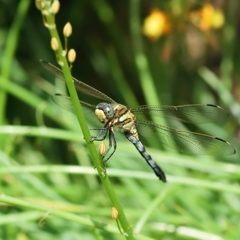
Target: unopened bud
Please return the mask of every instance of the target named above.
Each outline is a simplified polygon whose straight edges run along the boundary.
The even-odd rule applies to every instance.
[[[118,217],[118,212],[116,208],[114,207],[113,206],[111,213],[111,215],[113,219],[117,219]]]
[[[44,8],[42,1],[40,0],[35,0],[35,5],[38,10],[42,10],[43,6]]]
[[[57,14],[60,8],[60,2],[57,0],[56,0],[52,3],[51,8],[51,10],[53,14]]]
[[[106,146],[103,140],[100,144],[98,149],[100,154],[102,155],[103,154],[106,152]]]
[[[51,37],[51,48],[55,51],[57,51],[59,49],[59,45],[57,40],[54,36],[52,39]]]
[[[66,23],[63,29],[63,35],[68,38],[72,33],[72,27],[70,23],[68,23],[70,22]]]
[[[76,57],[76,51],[74,49],[70,49],[68,53],[68,60],[71,64],[72,63],[75,61]]]

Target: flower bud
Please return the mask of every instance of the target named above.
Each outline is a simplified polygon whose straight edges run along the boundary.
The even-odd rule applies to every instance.
[[[35,0],[35,5],[37,9],[41,11],[44,6],[44,3],[40,0]]]
[[[113,219],[117,219],[118,217],[118,212],[116,208],[114,207],[113,206],[111,213],[111,215]]]
[[[100,154],[103,155],[106,151],[106,146],[103,140],[100,144],[98,149]]]
[[[65,37],[69,37],[72,33],[72,27],[70,23],[68,23],[70,22],[66,23],[63,29],[63,34]]]
[[[56,0],[52,3],[51,8],[51,10],[53,14],[57,14],[60,8],[60,2],[57,0]]]
[[[59,49],[59,45],[57,40],[54,36],[52,39],[51,37],[51,48],[55,51],[57,51]]]

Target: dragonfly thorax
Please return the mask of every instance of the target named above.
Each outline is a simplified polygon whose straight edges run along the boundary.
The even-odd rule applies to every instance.
[[[111,120],[114,116],[114,111],[112,105],[107,103],[100,103],[96,106],[95,113],[98,119],[101,123],[105,123],[109,120]]]

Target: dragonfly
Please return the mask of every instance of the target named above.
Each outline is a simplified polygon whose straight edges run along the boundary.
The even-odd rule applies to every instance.
[[[73,77],[72,78],[76,89],[82,93],[102,101],[95,105],[79,100],[82,106],[94,112],[98,120],[102,125],[102,127],[93,129],[99,131],[96,136],[92,136],[92,141],[102,141],[106,139],[107,135],[109,136],[109,145],[106,151],[102,156],[105,165],[117,149],[117,143],[114,130],[120,130],[135,147],[161,181],[166,182],[166,175],[160,166],[153,160],[151,156],[146,150],[139,137],[140,134],[147,136],[156,136],[157,141],[165,146],[176,149],[181,153],[201,155],[220,155],[225,156],[235,154],[235,149],[230,143],[220,138],[212,136],[194,132],[176,129],[171,127],[165,126],[146,120],[146,117],[159,117],[172,119],[187,123],[199,124],[204,123],[220,121],[224,121],[229,117],[229,113],[219,106],[212,104],[200,104],[173,106],[155,106],[143,105],[136,108],[132,108],[118,103],[108,96],[100,91]],[[48,62],[40,60],[43,67],[60,79],[65,80],[64,74],[60,69]],[[68,105],[72,105],[71,97],[57,94],[52,97],[55,103],[64,108]]]

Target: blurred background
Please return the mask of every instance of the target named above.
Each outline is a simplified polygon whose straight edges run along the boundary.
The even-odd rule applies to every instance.
[[[130,106],[147,105],[217,104],[230,112],[230,118],[224,124],[214,123],[192,126],[160,119],[158,123],[211,135],[221,138],[231,143],[237,151],[235,155],[226,157],[196,156],[187,156],[163,147],[153,140],[143,140],[151,156],[164,170],[170,183],[164,184],[160,182],[136,150],[121,133],[117,134],[118,149],[107,165],[107,169],[117,195],[124,209],[131,226],[146,239],[217,239],[240,239],[239,157],[240,135],[240,71],[239,18],[240,2],[221,0],[188,0],[148,1],[144,0],[116,1],[103,0],[93,1],[60,1],[60,10],[56,17],[56,24],[60,34],[67,21],[72,24],[73,32],[68,41],[68,48],[74,48],[77,54],[72,70],[73,76],[105,93],[118,102]],[[51,99],[52,94],[66,92],[64,83],[58,80],[41,66],[38,59],[43,59],[57,65],[55,55],[50,46],[50,34],[44,26],[41,14],[31,0],[20,1],[0,1],[0,183],[0,191],[7,195],[73,213],[109,225],[116,225],[116,221],[110,218],[111,204],[97,176],[93,175],[94,169],[78,124],[73,114],[59,108]],[[81,224],[56,217],[46,217],[44,227],[38,222],[45,215],[30,208],[21,208],[0,204],[0,239],[98,239],[124,239],[117,233],[95,229],[82,222]],[[76,166],[76,170],[69,170],[67,166]],[[88,167],[83,174],[80,167]]]

